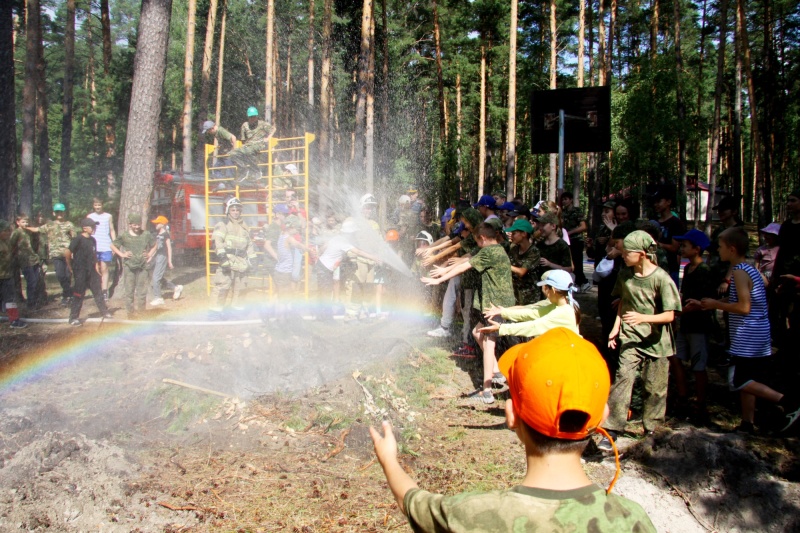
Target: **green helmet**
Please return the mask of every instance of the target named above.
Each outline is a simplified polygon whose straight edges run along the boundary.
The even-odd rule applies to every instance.
[[[66,208],[64,204],[62,203],[57,203],[53,205],[53,211],[66,211]]]
[[[256,107],[250,106],[247,111],[247,116],[250,117],[258,117],[259,113]]]

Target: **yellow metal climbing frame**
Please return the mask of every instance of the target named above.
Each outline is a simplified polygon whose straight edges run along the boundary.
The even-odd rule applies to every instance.
[[[301,233],[305,246],[309,244],[309,224],[307,217],[309,206],[309,145],[315,141],[315,134],[305,133],[302,137],[278,138],[270,137],[267,141],[267,148],[259,152],[257,158],[260,177],[254,180],[240,178],[240,171],[244,171],[228,161],[226,155],[215,155],[215,145],[206,144],[204,169],[205,181],[205,225],[206,241],[205,254],[207,294],[211,291],[212,266],[218,265],[211,253],[214,246],[212,235],[214,226],[226,218],[224,203],[233,196],[243,203],[243,216],[256,246],[259,266],[247,277],[256,281],[256,289],[272,294],[273,287],[269,272],[262,268],[264,251],[259,235],[272,223],[274,205],[286,203],[291,189],[295,192],[294,204],[303,223]],[[302,293],[307,300],[309,292],[309,257],[305,253],[302,277]]]

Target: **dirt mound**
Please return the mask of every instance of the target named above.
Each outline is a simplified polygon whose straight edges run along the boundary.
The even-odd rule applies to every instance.
[[[796,470],[797,450],[774,446],[774,440],[748,438],[734,433],[716,433],[694,428],[684,428],[675,431],[665,428],[652,437],[638,442],[628,448],[625,454],[627,466],[642,470],[645,477],[652,476],[654,480],[682,497],[699,522],[709,530],[734,532],[741,531],[800,531],[800,487],[786,480],[786,473]]]
[[[116,532],[167,530],[178,530],[192,525],[197,521],[189,512],[178,515],[157,505],[154,497],[143,493],[138,485],[129,481],[141,476],[142,468],[129,458],[122,449],[107,442],[91,440],[83,436],[57,432],[48,432],[35,438],[28,434],[28,442],[22,443],[17,439],[5,440],[6,429],[29,427],[31,422],[25,419],[5,420],[2,428],[4,436],[0,469],[0,478],[4,479],[0,493],[0,530],[53,531],[101,531]]]

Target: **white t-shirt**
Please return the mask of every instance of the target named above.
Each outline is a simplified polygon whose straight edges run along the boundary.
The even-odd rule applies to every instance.
[[[338,267],[346,253],[355,247],[352,244],[342,236],[338,235],[331,238],[328,242],[324,251],[319,257],[319,262],[329,270],[332,272]]]
[[[98,223],[94,236],[97,244],[97,251],[102,252],[111,251],[111,245],[110,224],[112,216],[110,213],[105,213],[99,214],[92,212],[86,216]]]

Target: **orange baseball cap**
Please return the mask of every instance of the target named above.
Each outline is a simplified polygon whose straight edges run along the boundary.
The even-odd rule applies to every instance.
[[[168,220],[165,216],[161,215],[156,218],[150,221],[154,224],[168,224]]]
[[[555,328],[527,343],[516,345],[504,353],[498,364],[502,373],[506,376],[517,415],[533,429],[546,436],[568,440],[580,440],[593,433],[601,423],[610,388],[610,377],[606,363],[594,345],[566,328]],[[561,431],[560,424],[561,416],[568,411],[577,411],[586,414],[586,421],[578,431]]]

